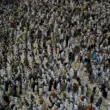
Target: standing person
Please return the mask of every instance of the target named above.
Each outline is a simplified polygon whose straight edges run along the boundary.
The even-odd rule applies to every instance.
[[[68,47],[69,36],[67,34],[66,37],[66,47]]]
[[[49,84],[49,90],[50,92],[53,84],[53,78],[51,78]]]
[[[108,92],[106,87],[103,91],[103,97],[107,99],[107,96]]]
[[[96,94],[96,84],[93,88],[93,93]]]
[[[43,101],[42,108],[42,110],[47,110],[47,107],[45,101]]]
[[[96,106],[99,110],[102,102],[102,98],[99,98],[97,102],[96,101]]]
[[[70,50],[68,57],[69,55],[69,61],[71,61],[72,56],[72,52]]]
[[[94,100],[94,94],[92,94],[90,98],[90,103],[93,104]]]
[[[102,102],[102,100],[101,96],[98,100],[98,101],[101,106]]]
[[[76,60],[75,59],[75,55],[73,50],[71,57],[72,61]]]
[[[54,84],[54,88],[56,91],[57,87],[57,81],[55,79]]]
[[[84,110],[85,110],[88,104],[88,102],[86,98],[85,97],[83,102],[84,104]]]
[[[61,90],[60,86],[61,88],[60,81],[57,85],[57,91],[60,92]]]
[[[86,76],[84,78],[84,86],[88,84],[89,79],[86,73]]]

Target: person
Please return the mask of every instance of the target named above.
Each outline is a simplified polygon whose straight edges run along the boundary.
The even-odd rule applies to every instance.
[[[88,81],[89,79],[86,73],[86,76],[84,78],[84,86],[88,84]]]
[[[103,89],[103,97],[106,98],[107,98],[107,87],[104,91]]]
[[[53,79],[50,79],[49,86],[49,90],[50,92],[52,87],[53,81]]]
[[[90,103],[93,104],[94,102],[94,94],[92,94],[90,98]]]

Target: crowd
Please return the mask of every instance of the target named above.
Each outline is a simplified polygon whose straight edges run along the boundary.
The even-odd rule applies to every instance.
[[[109,0],[20,0],[3,0],[0,4],[0,70],[0,110],[100,110],[104,99],[105,100],[110,97],[109,93],[110,89],[110,4]],[[108,104],[107,110],[110,110],[110,104]]]

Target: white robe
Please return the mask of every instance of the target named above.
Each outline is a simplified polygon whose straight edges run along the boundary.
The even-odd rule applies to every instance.
[[[69,72],[70,77],[72,78],[74,76],[74,72],[72,68],[71,68]]]
[[[75,103],[77,103],[78,99],[78,95],[76,94],[74,95]]]
[[[57,91],[60,92],[60,83],[58,83],[57,87]]]
[[[69,95],[71,101],[73,99],[73,95],[72,90]]]
[[[78,96],[81,96],[81,87],[79,87],[78,94]]]
[[[64,104],[66,108],[67,108],[69,104],[68,99],[66,99]]]
[[[11,67],[8,65],[7,69],[8,77],[9,78],[11,78]]]
[[[35,85],[35,89],[34,87],[35,92],[37,92],[37,85]]]
[[[88,103],[86,97],[84,100],[84,104],[86,107]]]
[[[69,106],[69,110],[73,110],[73,103],[70,103]]]
[[[60,109],[58,110],[63,110],[64,106],[63,104],[60,104]]]

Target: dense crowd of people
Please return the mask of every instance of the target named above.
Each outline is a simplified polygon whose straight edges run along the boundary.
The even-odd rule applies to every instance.
[[[110,4],[109,0],[20,0],[3,0],[0,4],[0,70],[0,110],[100,110],[102,102],[110,97],[109,93],[110,89]],[[108,104],[107,110],[110,110],[110,104]]]

